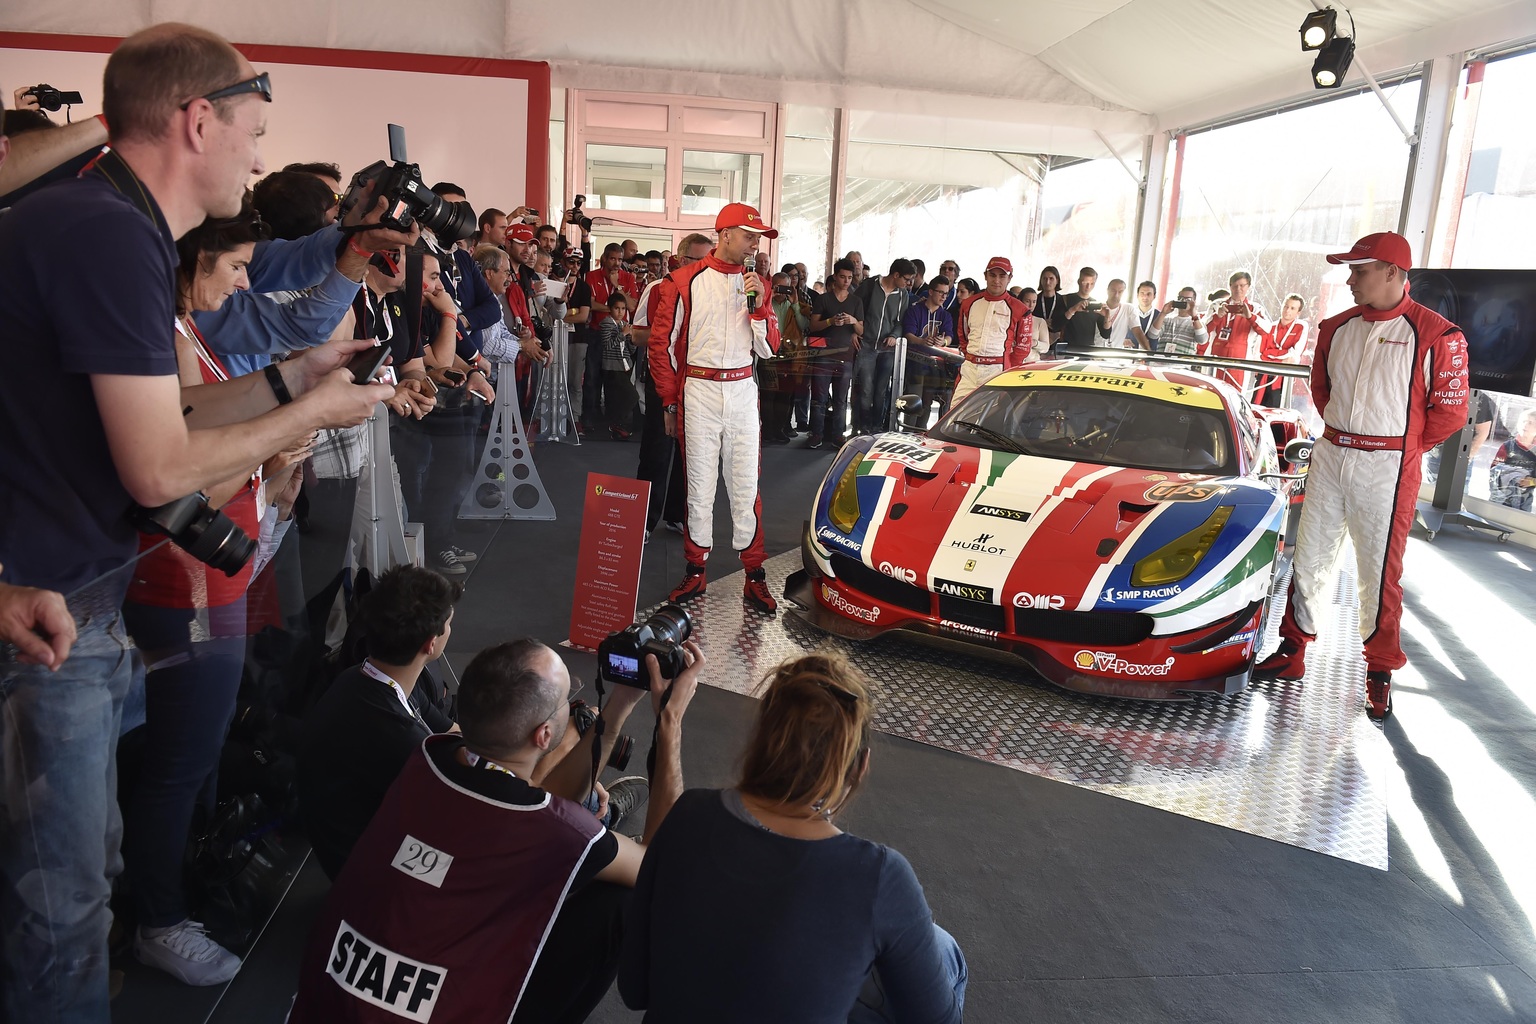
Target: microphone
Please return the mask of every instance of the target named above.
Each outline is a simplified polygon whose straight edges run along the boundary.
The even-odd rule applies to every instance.
[[[744,259],[744,273],[754,273],[756,268],[756,257],[755,253],[748,253]],[[757,305],[757,294],[755,290],[750,290],[746,292],[747,307],[749,314],[754,313]]]

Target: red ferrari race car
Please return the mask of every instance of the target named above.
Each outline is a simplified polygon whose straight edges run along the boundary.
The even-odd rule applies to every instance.
[[[894,630],[972,644],[1016,655],[1048,681],[1064,688],[1114,696],[1158,699],[1241,691],[1248,682],[1287,528],[1291,495],[1311,447],[1298,414],[1254,407],[1226,383],[1190,371],[1112,363],[1039,363],[1004,373],[952,408],[927,434],[895,433],[856,437],[843,447],[821,485],[803,539],[804,569],[791,575],[785,591],[799,616],[830,633],[863,640]]]

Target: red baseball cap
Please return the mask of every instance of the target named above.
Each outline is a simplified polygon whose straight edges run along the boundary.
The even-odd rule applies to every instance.
[[[985,271],[990,271],[996,269],[1002,270],[1012,276],[1013,270],[1011,261],[1004,257],[999,256],[991,259],[986,266]]]
[[[524,223],[519,223],[507,229],[506,236],[508,240],[523,243],[532,242],[535,238],[535,233],[532,227]]]
[[[764,223],[758,211],[753,207],[739,203],[725,205],[716,217],[715,227],[717,232],[734,227],[741,227],[763,235],[768,238],[773,239],[778,237],[778,231]]]
[[[1378,232],[1360,238],[1348,252],[1328,255],[1326,259],[1330,264],[1357,265],[1379,261],[1393,264],[1406,271],[1412,269],[1412,258],[1410,246],[1405,237],[1394,232]]]

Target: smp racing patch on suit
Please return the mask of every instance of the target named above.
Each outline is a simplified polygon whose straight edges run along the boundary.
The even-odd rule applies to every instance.
[[[334,938],[326,970],[328,975],[350,995],[410,1021],[426,1022],[430,1020],[447,973],[444,968],[420,962],[383,948],[361,936],[355,929],[343,919]]]

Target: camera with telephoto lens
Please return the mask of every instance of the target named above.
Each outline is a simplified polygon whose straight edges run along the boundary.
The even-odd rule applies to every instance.
[[[35,97],[41,109],[52,111],[58,111],[63,106],[83,103],[81,94],[77,91],[62,91],[46,84],[39,84],[25,91],[22,95]]]
[[[594,221],[589,217],[585,216],[582,209],[587,197],[581,194],[574,197],[572,206],[566,218],[569,222],[579,225],[582,231],[590,232]]]
[[[231,577],[239,573],[256,551],[257,543],[222,512],[210,506],[205,494],[196,493],[154,508],[133,505],[127,516],[128,521],[142,532],[167,536],[177,545],[199,560]]]
[[[663,679],[674,679],[687,667],[681,645],[689,638],[693,629],[693,622],[687,611],[678,605],[669,603],[660,608],[644,622],[636,623],[602,641],[598,648],[598,671],[602,680],[610,683],[648,689],[651,683],[644,662],[646,654],[656,655]]]
[[[370,205],[376,205],[378,196],[385,197],[388,205],[379,222],[380,226],[408,232],[414,222],[433,232],[440,243],[447,245],[469,238],[477,229],[476,214],[468,202],[448,202],[425,185],[418,165],[407,162],[403,127],[391,124],[389,130],[391,164],[379,160],[355,174],[340,204],[340,215],[343,220],[366,198]]]

